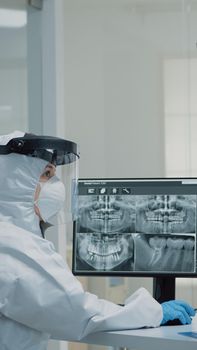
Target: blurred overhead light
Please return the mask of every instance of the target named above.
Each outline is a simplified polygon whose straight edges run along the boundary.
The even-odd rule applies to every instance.
[[[4,9],[0,9],[0,27],[14,28],[18,28],[23,27],[27,24],[27,14],[25,10],[20,10]]]

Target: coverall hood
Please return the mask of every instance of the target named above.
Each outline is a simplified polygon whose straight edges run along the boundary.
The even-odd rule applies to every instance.
[[[0,194],[1,192],[0,201],[0,221],[9,222],[17,226],[30,231],[41,236],[41,232],[39,218],[35,213],[34,208],[34,195],[40,176],[44,170],[44,169],[48,162],[39,158],[34,158],[14,153],[6,155],[0,155]],[[8,135],[4,135],[0,137],[0,145],[6,145],[12,138],[24,136],[24,132],[16,131]]]

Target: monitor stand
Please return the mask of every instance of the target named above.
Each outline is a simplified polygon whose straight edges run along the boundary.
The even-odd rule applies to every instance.
[[[153,297],[160,303],[171,300],[174,300],[175,298],[175,277],[154,277],[153,280]]]

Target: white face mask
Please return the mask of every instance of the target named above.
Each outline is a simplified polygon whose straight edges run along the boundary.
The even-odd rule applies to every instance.
[[[44,222],[50,222],[50,220],[49,219],[59,212],[63,206],[65,201],[65,188],[63,183],[55,176],[54,176],[45,182],[39,182],[41,189],[39,194],[39,198],[35,201],[35,203],[39,210],[41,218],[42,218]]]

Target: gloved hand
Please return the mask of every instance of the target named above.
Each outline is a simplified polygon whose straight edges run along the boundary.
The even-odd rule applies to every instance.
[[[171,320],[178,319],[179,319],[182,324],[190,324],[191,322],[191,316],[194,316],[195,314],[195,310],[189,304],[184,301],[180,300],[173,300],[171,301],[165,302],[161,304],[163,311],[163,319],[161,323],[161,325],[162,325]]]

